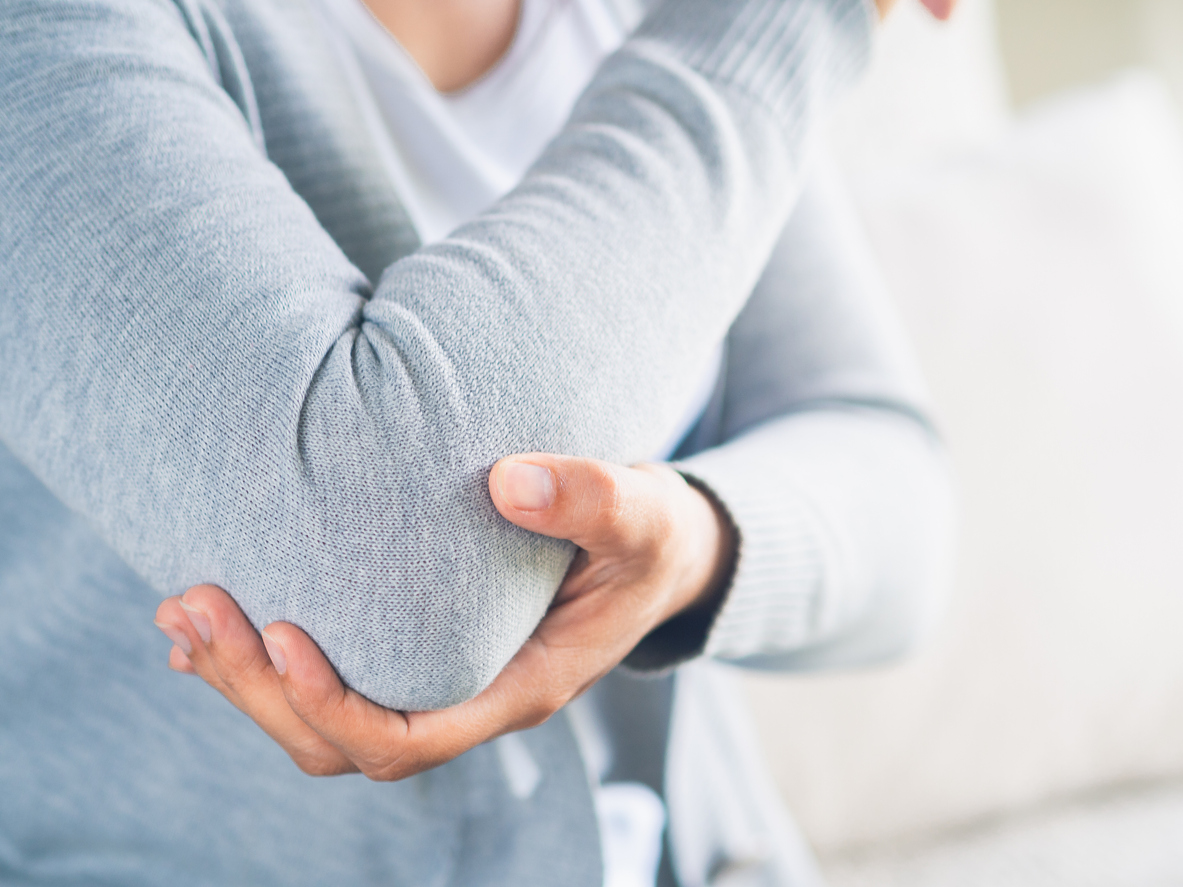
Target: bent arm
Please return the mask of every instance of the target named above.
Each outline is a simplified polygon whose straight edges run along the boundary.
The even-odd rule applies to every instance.
[[[732,518],[740,539],[733,580],[711,622],[670,624],[648,638],[627,661],[637,667],[657,667],[700,653],[746,666],[795,670],[870,664],[902,654],[931,627],[942,606],[951,546],[952,498],[947,462],[927,416],[926,396],[906,341],[863,236],[833,171],[823,166],[811,178],[761,280],[729,336],[727,374],[716,409],[685,450],[701,449],[707,433],[723,443],[682,458],[676,467],[715,496]]]
[[[496,515],[484,487],[488,468],[502,454],[540,449],[635,462],[667,434],[700,369],[742,305],[793,203],[802,141],[818,105],[864,54],[871,13],[861,0],[692,0],[660,9],[601,70],[564,129],[517,190],[455,236],[393,264],[372,290],[259,148],[248,121],[219,85],[177,6],[152,0],[17,1],[0,9],[0,356],[0,430],[4,442],[66,503],[83,514],[131,565],[163,592],[211,581],[230,589],[256,626],[283,619],[307,629],[350,685],[386,706],[413,709],[443,707],[473,695],[499,671],[542,616],[571,556],[568,545],[515,530]]]

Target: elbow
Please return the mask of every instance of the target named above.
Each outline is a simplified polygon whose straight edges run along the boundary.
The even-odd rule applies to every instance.
[[[407,712],[448,708],[471,699],[487,687],[522,646],[542,618],[566,570],[571,551],[565,544],[527,534],[512,527],[483,528],[472,525],[454,533],[459,539],[433,534],[426,544],[376,547],[387,552],[371,581],[348,586],[321,584],[334,592],[298,602],[303,611],[297,623],[316,641],[345,683],[365,697],[386,707]]]
[[[235,564],[242,581],[228,586],[257,627],[281,619],[301,627],[320,647],[347,686],[380,705],[404,711],[440,710],[469,700],[487,687],[526,641],[546,611],[571,559],[570,544],[537,536],[509,524],[493,509],[486,478],[498,442],[480,416],[466,415],[463,394],[437,380],[424,382],[419,364],[398,359],[393,344],[374,334],[332,349],[300,409],[296,467],[284,497],[248,506],[260,515],[253,525],[270,527],[272,539],[248,548],[252,561]],[[443,359],[419,362],[438,367]]]

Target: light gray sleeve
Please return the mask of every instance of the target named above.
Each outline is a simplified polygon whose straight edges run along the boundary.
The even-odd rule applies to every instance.
[[[732,518],[740,540],[733,580],[712,621],[667,626],[648,639],[628,660],[636,667],[658,668],[698,653],[750,666],[793,670],[870,664],[904,653],[936,621],[947,585],[952,533],[952,500],[947,463],[928,416],[927,398],[907,342],[862,233],[834,171],[823,163],[815,170],[761,280],[729,335],[726,374],[714,424],[723,443],[679,461],[677,467],[716,497]]]
[[[308,630],[350,686],[384,705],[408,709],[444,707],[474,695],[494,677],[542,616],[572,554],[567,545],[521,532],[498,517],[487,496],[486,471],[503,454],[539,449],[634,462],[668,434],[698,373],[742,306],[795,200],[803,142],[822,102],[863,63],[873,19],[867,0],[669,0],[600,71],[565,128],[516,190],[454,236],[391,265],[374,288],[353,268],[262,150],[186,26],[190,0],[8,0],[0,14],[0,436],[61,500],[84,515],[132,566],[163,592],[212,581],[230,590],[256,625],[283,618]]]

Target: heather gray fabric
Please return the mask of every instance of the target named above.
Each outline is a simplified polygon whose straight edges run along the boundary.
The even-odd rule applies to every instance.
[[[856,0],[691,0],[656,14],[596,80],[567,128],[518,191],[446,243],[421,252],[309,11],[302,3],[70,0],[0,5],[0,528],[0,878],[4,883],[597,885],[600,875],[594,815],[580,756],[563,716],[522,735],[544,778],[528,798],[513,796],[491,745],[397,786],[302,777],[273,743],[209,688],[163,669],[167,643],[150,623],[159,596],[202,580],[226,584],[257,622],[286,617],[307,627],[352,684],[384,702],[429,707],[471,694],[488,680],[536,621],[566,564],[567,549],[517,532],[494,515],[483,489],[488,464],[504,453],[537,448],[636,459],[669,431],[704,359],[728,330],[729,360],[716,400],[682,450],[680,467],[722,499],[742,536],[737,575],[713,624],[670,626],[643,644],[637,665],[656,669],[701,652],[757,666],[802,667],[871,660],[905,648],[930,609],[948,494],[913,372],[860,241],[824,178],[811,186],[785,229],[799,187],[804,138],[820,103],[865,53],[869,11]],[[615,676],[595,691],[618,756],[612,776],[654,782],[670,804],[672,852],[664,867],[687,887],[734,878],[767,885],[807,884],[810,867],[752,758],[727,679],[699,662],[673,680]]]
[[[366,164],[355,114],[308,11],[261,0],[214,4],[160,0],[17,0],[4,5],[0,150],[5,298],[0,316],[0,424],[6,445],[66,504],[87,517],[120,555],[156,588],[174,592],[204,580],[231,589],[257,626],[281,618],[307,629],[350,685],[384,705],[417,710],[469,699],[492,679],[537,624],[570,559],[571,547],[506,526],[486,495],[487,468],[506,453],[540,449],[634,462],[656,449],[688,400],[697,377],[751,290],[797,195],[803,136],[819,103],[862,61],[871,21],[862,0],[679,2],[658,13],[603,66],[560,134],[516,190],[445,241],[402,257],[371,284],[342,250],[359,224],[358,260],[372,276],[409,244],[390,187],[365,172],[341,191],[330,186],[342,163]]]

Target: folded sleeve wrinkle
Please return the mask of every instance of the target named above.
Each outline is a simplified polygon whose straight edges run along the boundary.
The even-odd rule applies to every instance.
[[[440,708],[472,696],[492,679],[538,623],[570,559],[569,546],[519,531],[496,515],[484,486],[490,464],[507,453],[542,449],[634,462],[667,434],[695,377],[740,310],[796,198],[802,143],[819,106],[865,55],[870,25],[863,0],[704,0],[673,4],[689,18],[726,10],[738,20],[760,6],[794,8],[791,23],[746,52],[753,69],[786,53],[798,61],[778,78],[726,71],[688,51],[659,15],[602,68],[561,133],[516,190],[454,236],[396,261],[371,287],[261,150],[249,120],[215,80],[205,53],[174,6],[161,0],[12,0],[0,12],[0,321],[0,432],[5,443],[61,500],[87,517],[114,549],[162,592],[213,581],[229,589],[257,626],[282,618],[307,629],[350,685],[381,704],[404,709]]]

